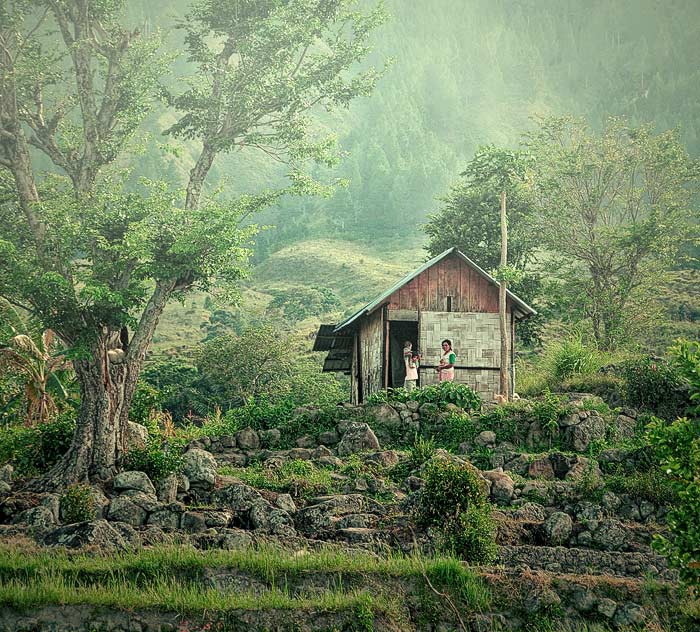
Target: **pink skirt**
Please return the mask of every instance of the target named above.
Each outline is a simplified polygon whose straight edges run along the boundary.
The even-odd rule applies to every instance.
[[[454,372],[452,371],[442,371],[438,373],[438,381],[441,382],[452,382],[454,379]]]

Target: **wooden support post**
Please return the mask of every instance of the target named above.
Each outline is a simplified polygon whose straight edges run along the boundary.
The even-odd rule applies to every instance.
[[[501,277],[499,285],[499,315],[501,346],[500,361],[500,395],[508,401],[510,400],[510,339],[511,333],[509,330],[507,320],[507,280]],[[501,258],[500,263],[502,270],[507,264],[507,238],[506,205],[506,191],[501,191],[501,211],[500,215],[501,237]]]

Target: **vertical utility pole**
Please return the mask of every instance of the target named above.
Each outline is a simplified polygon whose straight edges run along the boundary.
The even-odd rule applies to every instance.
[[[501,276],[499,287],[499,312],[501,347],[500,362],[500,394],[504,397],[506,401],[510,401],[510,334],[507,321],[507,280]],[[507,234],[506,211],[506,194],[505,190],[501,192],[501,208],[500,215],[501,237],[501,254],[500,265],[503,272],[507,263]]]

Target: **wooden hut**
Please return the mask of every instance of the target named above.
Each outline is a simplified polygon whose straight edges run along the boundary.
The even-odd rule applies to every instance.
[[[456,355],[455,382],[468,384],[488,402],[499,393],[500,347],[500,332],[498,310],[498,282],[456,248],[451,248],[430,260],[338,325],[320,325],[313,350],[328,352],[322,371],[342,371],[351,376],[352,403],[361,403],[371,394],[386,388],[403,386],[405,373],[402,351],[404,341],[410,340],[423,358],[419,370],[419,387],[437,382],[436,368],[441,353],[440,340],[451,339]],[[516,322],[537,313],[513,293],[507,292],[507,310],[512,351],[514,347]],[[511,383],[514,384],[514,372],[511,368]]]

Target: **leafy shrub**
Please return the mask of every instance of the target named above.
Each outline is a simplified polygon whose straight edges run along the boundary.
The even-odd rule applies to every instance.
[[[417,522],[420,526],[435,528],[439,534],[438,545],[455,554],[475,563],[485,563],[492,560],[495,555],[495,529],[490,513],[490,507],[475,468],[443,460],[433,460],[424,470],[425,485],[421,493],[417,513]]]
[[[700,419],[680,418],[669,424],[660,419],[648,425],[648,437],[668,478],[670,484],[675,491],[677,499],[671,508],[667,517],[670,533],[668,537],[662,536],[655,536],[654,546],[669,558],[669,563],[679,569],[681,579],[689,584],[700,585],[700,501],[700,482],[697,477],[700,470]]]
[[[19,476],[27,476],[50,469],[67,452],[70,447],[75,429],[74,413],[71,411],[52,420],[34,427],[16,426],[5,429],[0,435],[0,462],[12,462]]]
[[[418,525],[427,527],[439,524],[447,517],[456,515],[465,510],[472,504],[479,505],[487,504],[486,497],[482,488],[483,483],[479,480],[477,472],[472,466],[459,464],[446,460],[433,460],[427,465],[423,474],[425,485],[421,493],[420,505],[417,517]]]
[[[658,505],[676,502],[676,492],[668,476],[658,467],[654,467],[642,472],[633,472],[626,475],[622,472],[614,473],[606,477],[605,484],[607,489],[618,494],[628,494],[633,497],[648,501]]]
[[[435,435],[435,439],[436,443],[448,450],[453,451],[458,450],[460,444],[464,442],[471,442],[478,435],[479,429],[475,421],[469,414],[463,413],[451,413],[442,418],[439,428]]]
[[[687,391],[681,374],[677,368],[665,360],[652,358],[647,356],[624,362],[621,368],[622,375],[625,381],[625,388],[624,395],[625,403],[633,407],[649,411],[660,417],[671,419],[684,413],[687,403]]]
[[[409,450],[409,462],[412,469],[417,469],[432,459],[435,452],[435,442],[433,438],[426,439],[416,434],[413,444]]]
[[[170,447],[163,448],[157,441],[151,441],[143,448],[132,448],[127,454],[124,460],[124,470],[140,471],[146,473],[151,480],[156,483],[164,478],[169,474],[179,472],[182,465],[182,457],[179,451]]]
[[[372,404],[398,402],[416,401],[421,404],[432,403],[441,406],[453,404],[468,411],[480,410],[482,402],[481,397],[467,385],[453,382],[442,382],[437,384],[429,385],[414,389],[410,392],[403,388],[391,388],[371,394],[367,399],[368,403]]]
[[[145,382],[139,381],[133,397],[132,403],[129,412],[129,420],[146,426],[152,411],[160,409],[162,396],[156,388]]]
[[[77,484],[69,487],[60,498],[60,509],[62,522],[66,524],[71,524],[86,521],[93,520],[95,516],[96,504],[91,486]]]
[[[490,505],[480,506],[470,505],[467,509],[454,516],[448,518],[441,529],[442,540],[439,547],[455,556],[462,557],[473,564],[489,564],[497,557],[498,547],[495,540],[495,525],[490,513]]]

